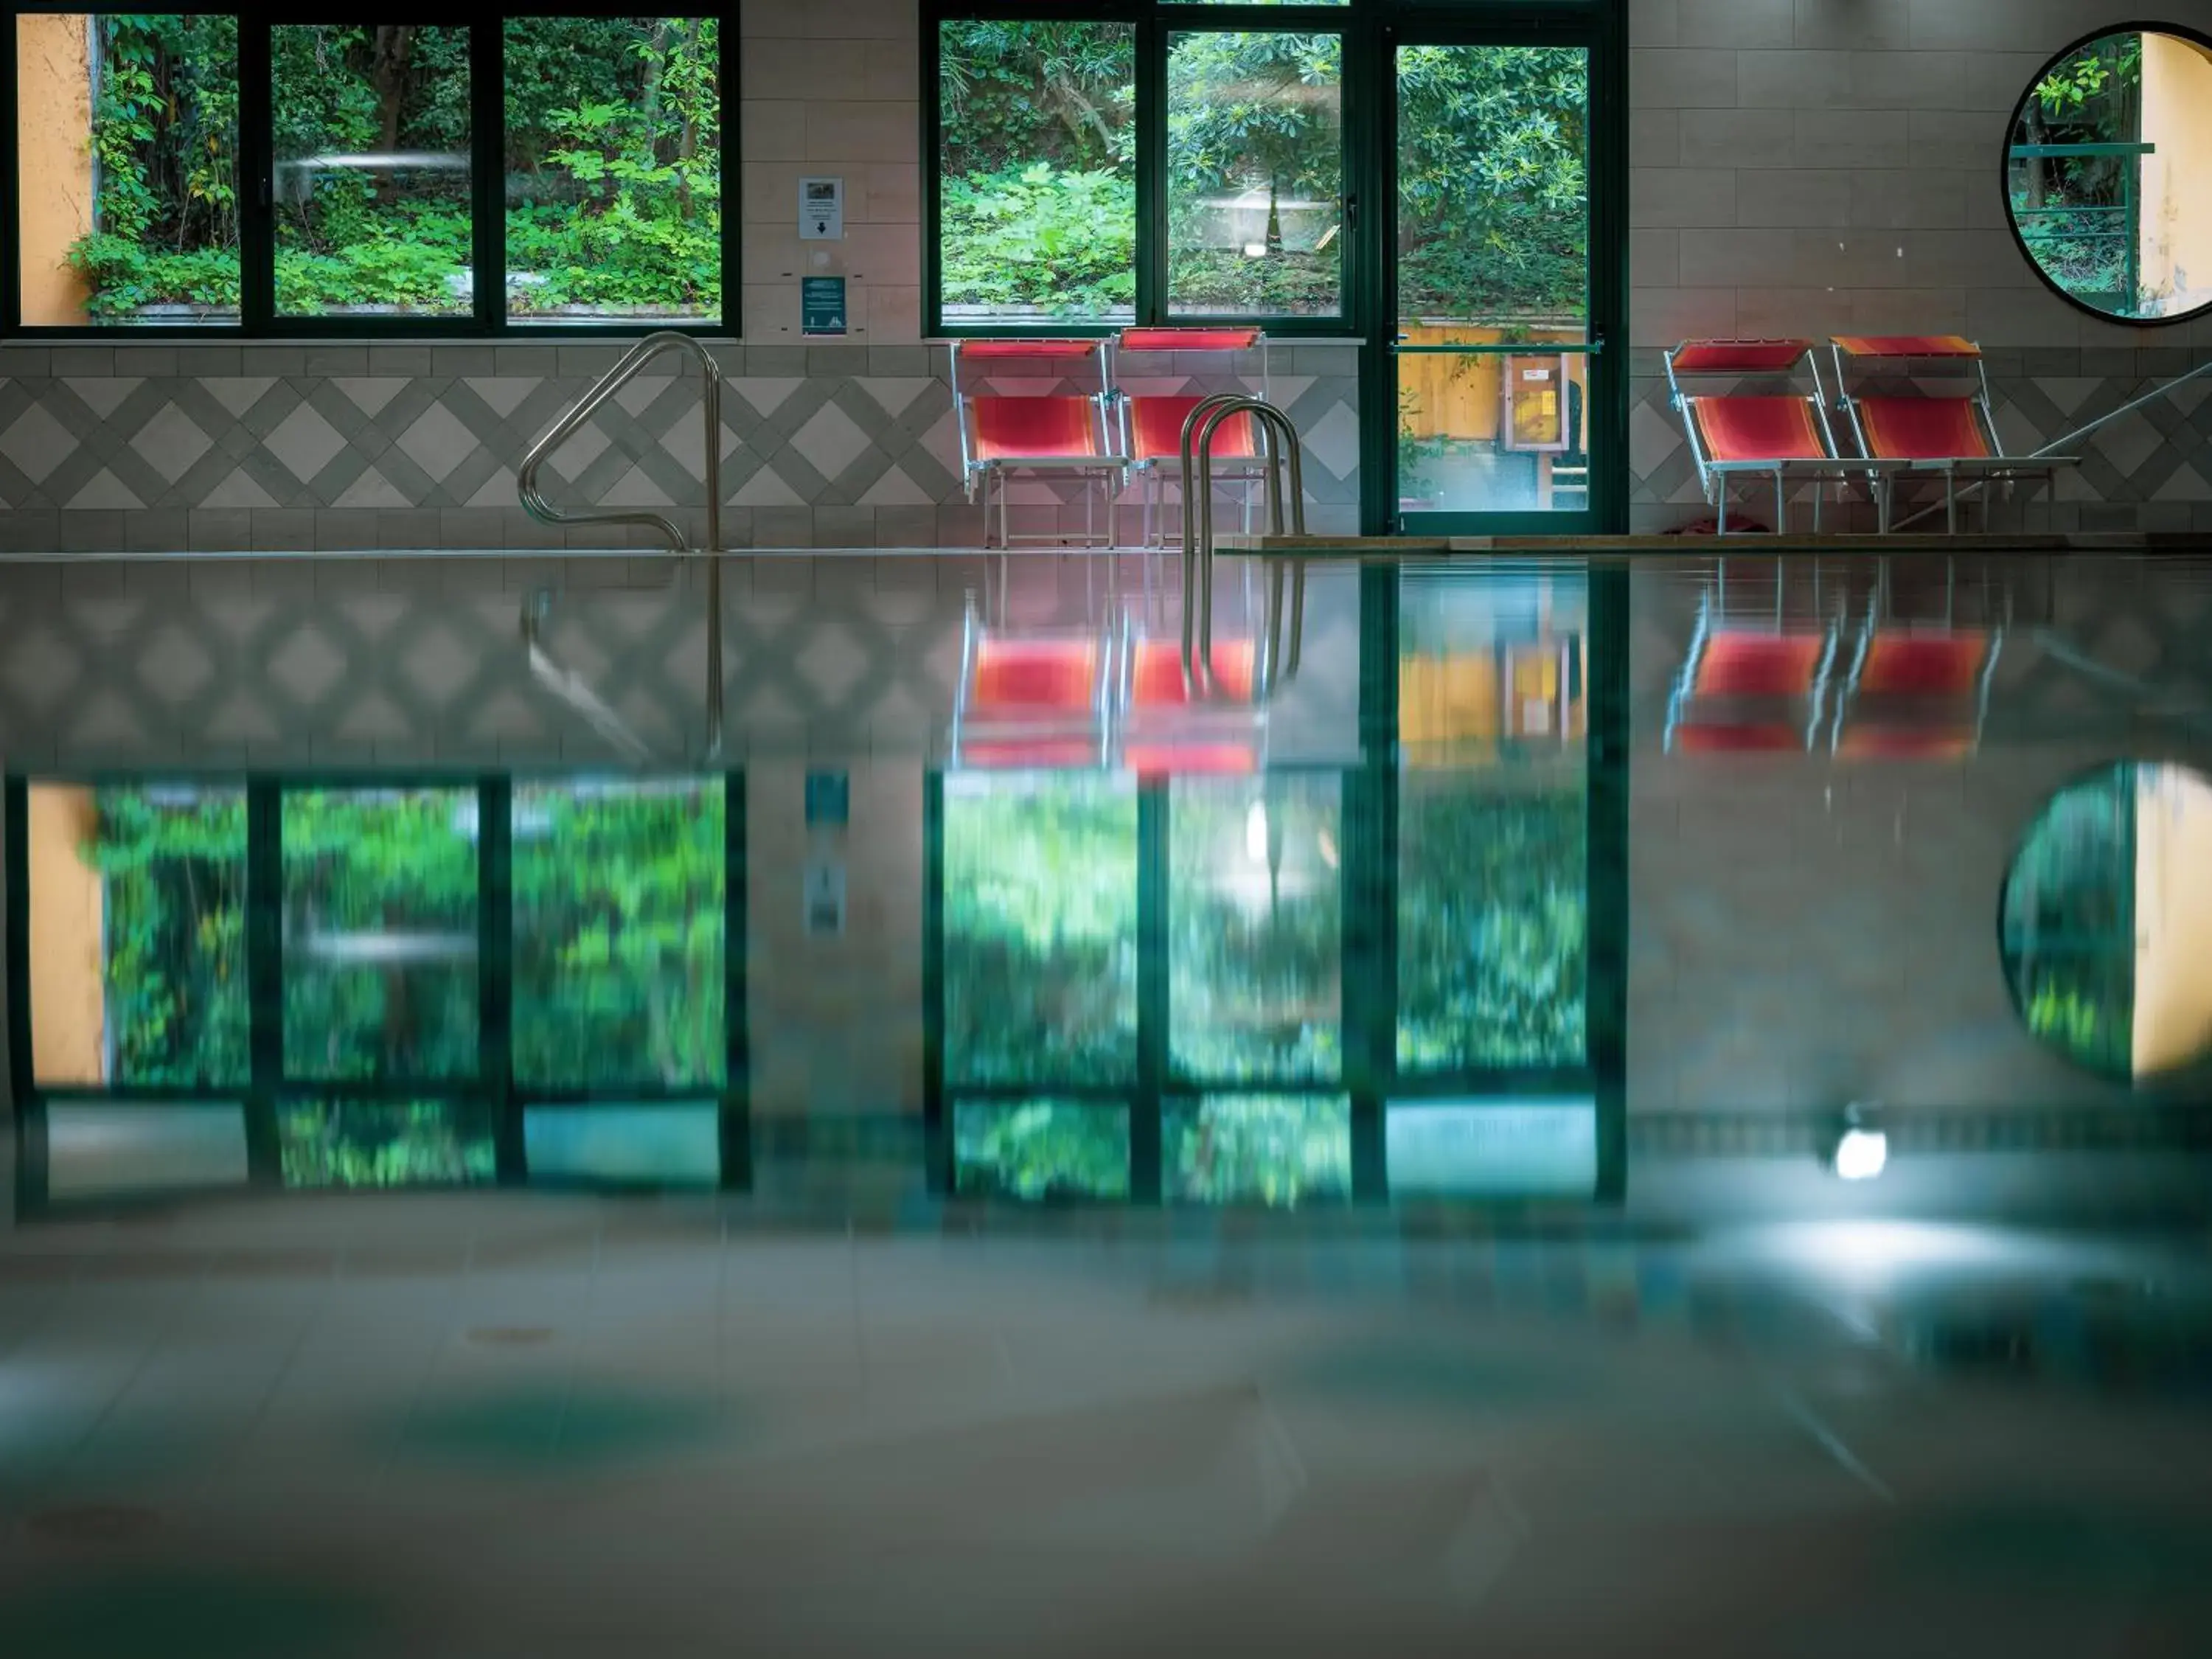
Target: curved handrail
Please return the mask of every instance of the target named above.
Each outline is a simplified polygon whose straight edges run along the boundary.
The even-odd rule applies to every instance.
[[[721,372],[711,355],[697,338],[665,329],[642,337],[528,449],[516,475],[521,506],[532,517],[549,525],[625,524],[643,526],[659,532],[677,556],[702,553],[707,561],[707,605],[709,619],[706,672],[707,760],[719,758],[724,742],[723,639],[720,555]],[[647,509],[569,512],[555,506],[545,495],[539,475],[547,459],[651,361],[672,350],[683,351],[698,363],[702,374],[703,464],[706,500],[704,549],[692,549],[683,530],[664,514]],[[532,607],[526,605],[523,626],[532,654],[532,672],[540,674],[541,659],[550,672],[565,676],[557,690],[605,731],[601,720],[578,700],[577,692],[614,718],[572,672],[554,669],[537,642]]]
[[[1221,426],[1234,416],[1247,415],[1261,428],[1267,455],[1268,507],[1271,534],[1304,534],[1302,448],[1294,426],[1281,408],[1255,397],[1218,393],[1201,402],[1186,422],[1182,452],[1186,540],[1182,659],[1187,688],[1216,696],[1212,659],[1212,555],[1214,544],[1211,449]],[[1295,678],[1301,658],[1300,641],[1293,635],[1279,680],[1276,661],[1281,619],[1282,571],[1271,573],[1264,657],[1255,661],[1254,701],[1263,703],[1280,684]],[[1303,627],[1304,562],[1297,561],[1292,611],[1293,628]],[[1288,471],[1288,525],[1286,520],[1284,471]]]

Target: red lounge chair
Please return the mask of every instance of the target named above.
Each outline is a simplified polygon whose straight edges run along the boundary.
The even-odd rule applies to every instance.
[[[1729,485],[1743,479],[1772,483],[1777,529],[1787,529],[1787,499],[1792,483],[1815,483],[1814,528],[1819,531],[1826,486],[1844,486],[1854,476],[1841,464],[1823,404],[1823,397],[1809,340],[1706,340],[1685,341],[1665,355],[1671,399],[1680,414],[1705,500],[1717,509],[1717,532],[1727,533]],[[1743,392],[1741,382],[1791,383],[1802,367],[1811,374],[1814,391]],[[1732,389],[1725,393],[1695,393],[1685,389],[1684,382],[1730,381]]]
[[[1958,530],[1960,486],[1964,483],[1984,488],[1984,527],[1988,528],[1988,487],[2040,482],[2051,495],[2057,467],[2075,464],[2071,458],[2007,457],[1997,435],[1984,362],[1978,345],[1960,337],[1837,337],[1832,343],[1838,392],[1862,455],[1891,465],[1873,477],[1885,530],[1893,520],[1893,500],[1898,483],[1934,475],[1942,481],[1947,529]],[[1851,389],[1883,365],[1898,372],[1913,367],[1936,368],[1959,388],[1941,395],[1902,395]]]
[[[1085,544],[1099,540],[1089,510],[1093,484],[1103,484],[1107,496],[1109,535],[1112,498],[1128,463],[1115,446],[1108,359],[1109,343],[1102,338],[954,341],[951,350],[951,380],[965,489],[969,501],[981,500],[985,511],[985,546],[994,546],[989,513],[994,494],[999,506],[998,548],[1009,548],[1016,539],[1057,544],[1065,538],[1057,534],[1018,538],[1012,534],[1008,484],[1012,473],[1080,478],[1086,504]],[[977,390],[962,371],[966,365],[1013,362],[1058,364],[1087,381],[1095,368],[1097,392],[1017,394]]]
[[[1159,512],[1165,477],[1179,475],[1181,444],[1185,421],[1205,393],[1131,394],[1116,389],[1121,415],[1121,449],[1129,459],[1129,471],[1142,488],[1143,525],[1140,544],[1147,548],[1164,544],[1167,532]],[[1270,394],[1267,336],[1258,328],[1158,327],[1126,329],[1118,338],[1119,352],[1217,355],[1224,358],[1255,350],[1260,354],[1260,398]],[[1215,481],[1243,483],[1243,526],[1249,532],[1256,484],[1265,479],[1257,432],[1248,417],[1236,416],[1217,429],[1212,451]],[[1215,374],[1228,373],[1225,362]]]

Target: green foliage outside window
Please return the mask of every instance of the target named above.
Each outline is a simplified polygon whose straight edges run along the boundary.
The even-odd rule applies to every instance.
[[[947,1078],[960,1083],[1036,1082],[1100,1084],[1127,1080],[1135,1073],[1137,1016],[1137,803],[1127,780],[1073,774],[948,781],[944,826],[944,933],[945,1061]]]
[[[964,1195],[1011,1197],[1030,1201],[1079,1199],[1127,1199],[1130,1190],[1128,1112],[1125,1107],[1037,1098],[1021,1102],[960,1102],[954,1111],[955,1190]]]
[[[1587,305],[1589,103],[1588,58],[1579,48],[1425,46],[1402,47],[1398,53],[1397,264],[1401,315],[1506,323],[1513,319],[1571,321],[1583,318]]]
[[[1133,30],[1106,23],[953,21],[941,27],[939,70],[942,300],[948,315],[1034,315],[1076,322],[1133,315],[1135,262],[1136,76]],[[1589,86],[1585,55],[1577,49],[1419,47],[1401,50],[1397,253],[1403,309],[1413,314],[1492,320],[1579,319],[1586,307]],[[1267,315],[1329,314],[1339,306],[1342,224],[1325,214],[1255,258],[1238,248],[1208,246],[1200,222],[1206,202],[1257,187],[1277,199],[1334,200],[1341,191],[1340,36],[1327,33],[1177,33],[1167,73],[1171,301],[1178,312]]]
[[[2131,290],[2139,227],[2129,205],[2141,158],[2131,155],[2013,157],[2008,168],[2010,207],[2030,256],[2062,289],[2100,308],[2124,315],[2139,314],[2150,297]],[[2045,71],[2023,105],[2012,137],[2014,146],[2118,144],[2136,143],[2142,136],[2142,35],[2130,31],[2094,41]]]
[[[1522,794],[1478,792],[1462,779],[1409,777],[1401,793],[1397,1056],[1407,1072],[1444,1073],[1486,1067],[1579,1066],[1586,1060],[1587,876],[1585,797],[1581,787]]]
[[[726,1073],[724,938],[726,844],[723,791],[719,782],[667,787],[516,787],[512,866],[515,936],[513,1026],[514,1076],[524,1084],[568,1086],[651,1081],[673,1086],[720,1084]]]
[[[93,228],[74,244],[68,258],[90,288],[89,311],[95,319],[125,316],[152,305],[186,307],[191,314],[236,316],[240,280],[237,30],[234,15],[98,15],[89,21],[96,71],[88,140],[97,173]]]
[[[1163,1109],[1163,1143],[1168,1196],[1176,1200],[1202,1203],[1259,1203],[1287,1208],[1316,1200],[1346,1200],[1352,1192],[1351,1116],[1348,1099],[1287,1097],[1218,1097],[1166,1103]]]
[[[955,21],[941,27],[939,56],[941,294],[947,313],[1016,317],[1032,312],[1065,321],[1133,318],[1135,295],[1136,160],[1134,29],[1122,24]]]
[[[244,1084],[250,1073],[249,995],[245,953],[246,817],[243,792],[165,792],[139,787],[109,787],[96,792],[97,828],[82,856],[103,877],[103,984],[106,1029],[112,1050],[109,1080],[123,1085],[227,1086]]]
[[[282,1176],[287,1188],[386,1188],[422,1185],[459,1185],[489,1182],[495,1176],[495,1144],[484,1115],[453,1103],[343,1101],[286,1103],[278,1112]]]
[[[283,802],[284,1061],[288,1075],[321,1078],[459,1078],[478,1072],[477,851],[472,829],[477,799],[472,790],[289,791]]]
[[[506,27],[507,307],[518,317],[706,319],[720,314],[721,255],[719,18],[516,19]],[[474,282],[468,170],[283,167],[309,158],[418,153],[459,159],[470,155],[469,30],[433,24],[283,25],[272,29],[272,144],[280,166],[274,275],[277,311],[292,315],[354,311],[467,315]],[[88,282],[93,317],[236,316],[240,302],[237,27],[234,16],[98,16],[98,74],[88,142],[99,166],[94,223],[69,257]]]

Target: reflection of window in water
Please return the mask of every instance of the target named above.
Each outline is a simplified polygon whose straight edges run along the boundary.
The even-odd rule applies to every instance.
[[[2005,969],[2027,1025],[2036,1036],[2082,1066],[2114,1078],[2147,1078],[2188,1065],[2212,1050],[2212,954],[2203,947],[2212,933],[2212,784],[2184,767],[2128,763],[2070,785],[2051,799],[2025,836],[2008,873],[2002,902],[2002,945]]]

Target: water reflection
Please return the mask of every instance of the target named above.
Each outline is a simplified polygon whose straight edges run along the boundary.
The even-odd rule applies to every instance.
[[[1570,561],[1316,573],[1302,675],[1277,701],[1231,672],[1219,702],[1193,702],[1181,677],[1173,608],[1074,561],[1018,563],[1010,594],[941,596],[901,657],[947,666],[924,737],[819,743],[804,768],[761,745],[716,777],[578,781],[577,770],[314,783],[301,774],[32,779],[23,792],[31,1061],[37,1100],[144,1106],[55,1146],[54,1189],[109,1190],[144,1162],[142,1127],[170,1099],[244,1115],[256,1182],[745,1182],[751,1159],[884,1160],[942,1194],[1205,1206],[1589,1196],[1664,1188],[1678,1164],[1787,1160],[1816,1195],[1844,1188],[1814,1156],[1852,1102],[1878,1108],[1890,1158],[1849,1201],[1886,1203],[1932,1154],[2185,1146],[2212,1042],[2204,977],[2212,590],[2201,566],[2020,559],[1778,560],[1728,555],[1606,571]],[[839,781],[836,822],[813,821],[809,771]],[[818,875],[839,894],[833,927],[799,899]],[[802,606],[793,633],[836,621],[826,593]]]

